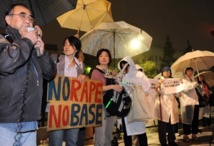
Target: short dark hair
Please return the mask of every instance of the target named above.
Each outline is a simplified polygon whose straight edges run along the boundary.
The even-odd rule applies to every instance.
[[[71,45],[75,47],[77,51],[80,51],[81,49],[82,44],[81,43],[80,39],[72,35],[73,36],[69,36],[65,38],[64,43],[68,38],[68,40],[70,44]]]
[[[30,11],[33,18],[35,18],[34,14],[31,10],[31,9],[28,8],[27,5],[26,5],[22,3],[14,3],[16,4],[12,4],[5,12],[5,16],[3,17],[5,17],[11,13],[11,11],[15,8],[13,7],[20,6],[25,7],[26,8]],[[8,25],[5,20],[6,27]]]
[[[32,13],[31,9],[28,8],[27,5],[26,5],[22,3],[14,3],[16,4],[12,4],[7,10],[6,9],[5,16],[9,15],[14,8],[14,7],[18,6],[22,6],[30,10],[31,13],[33,18],[34,18],[33,11]]]
[[[99,58],[99,56],[103,53],[101,52],[106,52],[107,53],[109,57],[109,60],[108,67],[111,63],[112,59],[110,51],[107,49],[103,48],[98,51],[96,56],[97,60],[97,64],[100,65]]]
[[[188,70],[194,71],[195,70],[191,67],[187,67],[185,70],[185,75],[187,71]]]

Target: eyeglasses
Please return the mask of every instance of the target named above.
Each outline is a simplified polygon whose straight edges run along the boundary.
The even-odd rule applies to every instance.
[[[26,20],[28,17],[28,20],[32,23],[36,20],[31,16],[27,16],[27,14],[23,13],[19,13],[21,14],[8,14],[11,15],[18,15],[22,20]]]

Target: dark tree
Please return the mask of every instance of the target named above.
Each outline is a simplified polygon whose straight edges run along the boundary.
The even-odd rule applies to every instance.
[[[184,51],[183,54],[186,54],[188,52],[192,52],[192,47],[188,39],[187,41],[187,46]]]
[[[170,67],[174,61],[174,58],[173,58],[175,51],[172,45],[172,42],[170,41],[170,37],[167,35],[165,44],[163,50],[163,57],[161,65],[161,68],[165,67],[163,66],[168,66]]]
[[[143,70],[147,77],[152,78],[153,78],[158,74],[157,71],[158,71],[156,67],[156,65],[154,61],[147,61],[139,65],[143,68]]]

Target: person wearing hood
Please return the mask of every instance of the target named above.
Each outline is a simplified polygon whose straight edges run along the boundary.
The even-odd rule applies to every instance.
[[[190,138],[187,136],[192,133],[192,140],[194,141],[198,141],[197,135],[198,131],[198,123],[199,111],[199,107],[198,96],[195,89],[198,84],[198,83],[194,81],[194,79],[193,75],[194,71],[193,68],[189,67],[187,67],[184,71],[184,76],[183,81],[182,79],[185,88],[182,93],[182,97],[180,98],[181,106],[180,105],[181,111],[181,116],[183,127],[183,140],[186,142],[190,142]]]
[[[138,136],[134,135],[133,137],[132,135],[132,144],[136,146],[139,146]],[[137,64],[135,64],[136,69],[139,71],[144,72],[143,68],[139,65]]]
[[[168,131],[168,136],[167,134],[168,140],[168,145],[171,146],[177,146],[177,144],[175,142],[175,135],[174,131],[173,126],[179,122],[179,116],[178,103],[174,94],[165,94],[164,91],[164,87],[162,83],[164,79],[171,78],[172,76],[171,69],[167,66],[163,68],[161,74],[162,75],[159,81],[157,87],[158,85],[157,89],[159,93],[159,97],[156,101],[155,108],[156,109],[155,116],[158,120],[158,130],[159,140],[161,144],[161,146],[167,146],[166,132],[167,133]]]
[[[139,66],[141,65],[135,64],[136,69],[139,71],[144,72],[143,67]]]
[[[146,96],[150,95],[149,94],[150,86],[151,86],[149,81],[147,77],[143,72],[139,71],[137,71],[137,69],[131,57],[127,56],[120,61],[119,60],[118,66],[119,70],[122,70],[124,66],[125,67],[126,67],[122,77],[121,79],[122,83],[128,86],[132,86],[137,85],[142,87]],[[123,117],[125,118],[122,118],[123,127],[124,135],[124,142],[125,146],[131,146],[132,144],[132,136],[137,134],[139,142],[140,146],[145,146],[149,145],[147,143],[146,126],[146,122],[136,122],[136,121],[128,123],[127,118],[128,117]],[[144,95],[140,95],[138,96],[142,96]],[[134,106],[136,105],[131,105]]]
[[[91,70],[90,77],[90,78],[94,80],[98,80],[102,82],[103,84],[103,95],[109,91],[112,90],[116,90],[114,91],[121,92],[122,90],[122,86],[116,84],[108,83],[111,82],[113,80],[112,75],[114,73],[111,73],[109,68],[108,67],[111,63],[111,55],[109,50],[107,49],[101,48],[97,53],[97,57],[96,55],[97,61],[97,65],[95,69]],[[111,146],[112,135],[114,126],[115,118],[115,116],[111,116],[106,110],[104,106],[103,110],[102,119],[102,126],[98,127],[95,127],[94,130],[95,134],[94,135],[94,145],[97,146]]]

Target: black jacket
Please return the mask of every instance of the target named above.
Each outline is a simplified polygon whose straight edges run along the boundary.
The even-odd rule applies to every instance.
[[[9,26],[6,28],[6,32],[13,40],[13,44],[9,43],[1,34],[0,37],[0,123],[16,122],[19,118],[19,114],[20,110],[23,91],[24,83],[26,81],[27,65],[29,61],[30,63],[29,76],[28,81],[27,90],[25,94],[26,99],[24,101],[23,112],[22,116],[24,121],[35,121],[39,119],[41,110],[41,106],[43,89],[43,78],[50,80],[55,76],[56,72],[56,68],[53,61],[50,57],[47,52],[40,58],[36,57],[36,54],[33,48],[33,44],[29,39],[25,38],[21,39],[21,37],[17,30]]]

